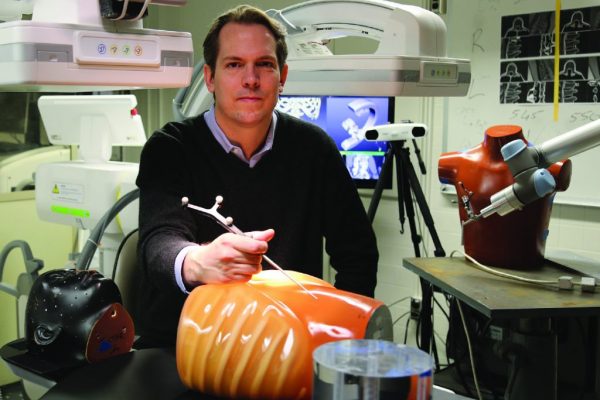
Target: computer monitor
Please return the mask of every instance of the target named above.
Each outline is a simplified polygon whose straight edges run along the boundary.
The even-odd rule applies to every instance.
[[[379,178],[383,164],[387,144],[383,141],[366,141],[363,134],[374,125],[381,125],[393,122],[395,97],[387,97],[305,96],[280,96],[276,109],[317,125],[327,132],[334,140],[343,157],[350,174],[358,188],[374,188]],[[383,183],[385,188],[391,189],[392,185],[392,174],[388,174],[388,179]]]

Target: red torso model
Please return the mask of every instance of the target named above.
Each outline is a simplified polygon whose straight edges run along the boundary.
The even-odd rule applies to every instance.
[[[526,206],[521,210],[502,216],[496,214],[464,226],[463,237],[465,252],[480,262],[489,266],[523,269],[529,269],[541,266],[544,260],[544,253],[554,193]],[[512,175],[502,157],[500,150],[502,146],[517,138],[527,142],[520,127],[513,125],[500,125],[491,127],[485,133],[484,141],[474,148],[463,152],[453,152],[442,154],[438,164],[438,171],[440,182],[455,185],[459,199],[459,214],[461,223],[469,218],[460,197],[472,193],[470,201],[473,212],[478,213],[485,207],[489,205],[491,196],[514,182]],[[569,186],[571,174],[571,162],[567,160],[550,165],[548,169],[556,181],[556,191],[565,191]]]

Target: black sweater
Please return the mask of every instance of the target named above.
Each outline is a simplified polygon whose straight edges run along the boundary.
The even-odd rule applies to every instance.
[[[233,217],[235,225],[244,231],[275,229],[275,236],[269,243],[268,256],[284,268],[322,277],[323,240],[333,268],[337,271],[335,284],[337,288],[373,297],[375,290],[378,255],[374,233],[356,190],[333,140],[320,128],[278,112],[278,120],[272,149],[252,168],[231,153],[227,154],[214,138],[202,115],[177,123],[169,123],[150,137],[142,152],[137,184],[140,189],[140,235],[138,251],[141,271],[138,301],[139,306],[135,313],[137,332],[149,342],[163,346],[174,345],[179,315],[186,296],[176,284],[173,265],[178,251],[191,244],[208,242],[224,232],[220,226],[200,213],[181,206],[181,198],[186,195],[191,203],[207,208],[213,206],[216,195],[223,195],[224,201],[219,211],[222,215]]]

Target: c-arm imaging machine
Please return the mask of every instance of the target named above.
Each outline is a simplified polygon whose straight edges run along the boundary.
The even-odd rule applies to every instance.
[[[398,4],[390,1],[311,1],[291,6],[280,11],[270,10],[270,14],[287,27],[290,70],[284,93],[305,95],[316,94],[344,95],[413,96],[456,96],[465,95],[470,82],[470,61],[462,59],[448,58],[446,54],[446,25],[438,15],[419,7]],[[374,54],[333,55],[324,43],[328,40],[346,36],[362,37],[379,41]]]
[[[189,33],[142,28],[142,17],[146,15],[149,4],[168,5],[184,5],[186,0],[1,0],[0,9],[0,27],[0,63],[2,70],[0,77],[0,90],[6,91],[83,92],[105,90],[184,87],[189,83],[192,71],[193,59],[192,37]],[[31,20],[21,20],[22,15],[31,14]]]
[[[470,61],[465,59],[449,58],[446,53],[446,26],[441,17],[420,7],[404,5],[384,0],[312,0],[287,7],[281,10],[267,10],[268,14],[282,23],[287,29],[288,61],[289,71],[283,95],[408,96],[465,96],[471,80]],[[196,67],[190,86],[181,90],[174,101],[174,113],[179,118],[195,115],[209,108],[212,103],[212,95],[205,87],[201,61]],[[357,37],[371,39],[379,43],[373,54],[333,54],[326,44],[329,40],[344,37]]]

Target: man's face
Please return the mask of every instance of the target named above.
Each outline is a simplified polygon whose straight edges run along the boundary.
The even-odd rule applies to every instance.
[[[270,123],[271,115],[278,99],[278,95],[285,81],[287,74],[287,64],[280,72],[276,56],[276,46],[275,39],[266,27],[256,24],[247,24],[229,23],[222,28],[219,37],[220,50],[216,61],[215,72],[205,65],[204,70],[206,85],[210,92],[214,93],[216,101],[215,109],[217,120],[225,132],[229,128],[258,126]]]

